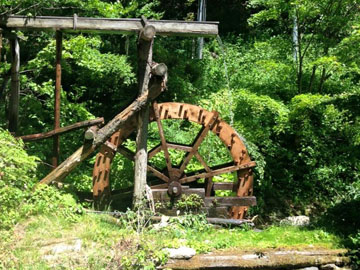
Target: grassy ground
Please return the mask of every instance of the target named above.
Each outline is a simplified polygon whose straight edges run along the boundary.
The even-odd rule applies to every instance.
[[[75,219],[66,219],[53,216],[35,216],[16,225],[12,231],[0,231],[0,269],[117,269],[121,263],[125,269],[155,269],[155,266],[166,262],[166,255],[161,250],[165,247],[173,247],[186,246],[191,247],[202,253],[217,249],[223,249],[237,247],[242,249],[289,248],[295,249],[310,248],[337,248],[341,246],[339,238],[322,230],[291,227],[270,227],[262,231],[255,231],[248,228],[243,229],[215,228],[205,223],[203,217],[189,216],[177,221],[170,221],[168,226],[160,229],[153,225],[149,224],[146,218],[138,219],[135,213],[131,213],[126,217],[119,220],[109,216],[84,214]],[[56,249],[60,246],[65,246],[68,250],[59,253]]]

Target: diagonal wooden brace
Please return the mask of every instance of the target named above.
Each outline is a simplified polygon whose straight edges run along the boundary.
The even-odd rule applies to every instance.
[[[64,178],[92,153],[101,145],[107,141],[111,136],[114,133],[123,127],[134,116],[143,108],[148,105],[150,101],[158,96],[165,88],[166,82],[164,81],[166,77],[165,76],[162,80],[158,78],[153,77],[149,85],[149,91],[147,91],[141,95],[124,110],[114,117],[111,121],[98,131],[92,144],[86,144],[82,146],[75,152],[63,162],[54,170],[41,180],[40,183],[44,184],[48,184],[55,180],[58,181],[62,180]]]

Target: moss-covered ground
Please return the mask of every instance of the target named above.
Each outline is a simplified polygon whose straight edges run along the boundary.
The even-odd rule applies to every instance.
[[[0,269],[119,269],[119,265],[123,265],[123,269],[153,269],[157,266],[166,262],[168,256],[161,250],[166,247],[173,247],[186,246],[194,248],[199,253],[203,253],[218,249],[240,248],[246,250],[273,248],[293,249],[314,248],[325,248],[332,249],[342,247],[339,237],[319,229],[273,226],[260,230],[254,230],[250,228],[222,228],[209,225],[205,222],[203,217],[190,215],[178,220],[170,220],[166,227],[158,228],[144,217],[139,217],[135,212],[129,212],[126,216],[119,219],[105,215],[83,214],[74,219],[60,218],[56,216],[46,215],[34,216],[17,224],[12,230],[0,231]],[[65,251],[58,252],[59,245],[65,247]]]

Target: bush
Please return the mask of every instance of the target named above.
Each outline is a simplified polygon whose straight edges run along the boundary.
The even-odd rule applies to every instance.
[[[73,197],[67,194],[63,194],[55,188],[47,185],[40,185],[34,190],[35,184],[38,182],[35,176],[38,158],[34,156],[29,156],[23,148],[23,141],[17,140],[7,131],[0,129],[0,229],[9,229],[20,220],[30,215],[45,213],[59,214],[66,218],[74,218],[79,209]]]

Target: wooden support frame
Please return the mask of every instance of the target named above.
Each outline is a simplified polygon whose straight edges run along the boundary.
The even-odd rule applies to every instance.
[[[16,138],[22,139],[25,142],[35,141],[49,138],[54,136],[58,136],[62,134],[82,128],[90,127],[91,126],[100,125],[104,123],[104,118],[100,117],[102,118],[98,118],[91,120],[89,120],[78,122],[68,126],[59,128],[58,129],[43,133],[39,133],[35,134],[21,136]]]
[[[105,143],[116,131],[118,131],[131,121],[132,117],[133,117],[142,109],[149,104],[150,101],[158,96],[164,89],[165,81],[152,80],[150,84],[149,91],[145,93],[140,96],[134,101],[124,110],[114,117],[111,121],[98,131],[96,136],[92,143],[83,145],[49,174],[40,181],[41,184],[48,184],[53,181],[57,181],[61,180],[65,177],[84,160],[92,153],[101,145]]]
[[[61,70],[62,48],[62,32],[60,31],[56,31],[56,69],[55,73],[56,79],[55,77],[54,106],[54,129],[55,131],[59,129],[60,127],[60,108],[61,86]],[[54,169],[58,166],[60,151],[60,138],[57,134],[53,138],[53,152],[52,163]]]
[[[144,196],[147,177],[147,172],[148,168],[147,163],[148,158],[147,147],[148,124],[149,120],[149,106],[143,108],[138,115],[138,122],[136,141],[136,148],[134,170],[134,189],[133,204],[135,208],[140,206]],[[142,17],[143,30],[142,28],[139,34],[138,47],[138,79],[139,95],[143,94],[147,92],[150,79],[152,63],[153,47],[154,38],[156,33],[156,29],[153,25],[149,24],[146,18]],[[153,173],[156,173],[155,169]]]
[[[67,32],[93,32],[117,34],[132,34],[135,32],[140,32],[143,28],[142,19],[126,19],[118,18],[114,19],[108,18],[104,18],[70,17],[40,16],[34,17],[11,15],[13,16],[4,17],[0,18],[0,27],[7,28],[12,28],[22,30],[51,30],[49,31],[59,30]],[[218,34],[218,22],[201,22],[185,21],[149,20],[148,22],[156,28],[157,35],[166,36],[176,35],[174,36],[207,37],[216,37]]]

